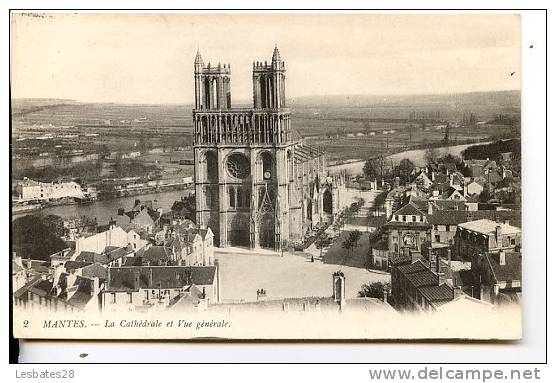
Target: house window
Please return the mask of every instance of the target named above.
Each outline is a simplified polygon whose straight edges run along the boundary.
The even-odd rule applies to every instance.
[[[516,243],[515,239],[510,239],[510,241],[511,245],[515,245]]]
[[[127,303],[132,303],[132,293],[127,293]]]
[[[402,216],[402,221],[405,222],[406,222],[406,216],[404,216],[406,215]]]
[[[435,242],[440,242],[440,235],[435,235]]]
[[[111,293],[111,303],[115,304],[116,302],[116,293]]]
[[[417,218],[416,216],[412,216],[412,221],[415,222],[416,222]]]

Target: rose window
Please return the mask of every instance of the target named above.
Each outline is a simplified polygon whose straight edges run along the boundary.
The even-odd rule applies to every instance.
[[[249,161],[243,154],[236,153],[229,156],[226,164],[229,174],[234,177],[239,179],[243,179],[247,177],[250,173],[250,166]]]

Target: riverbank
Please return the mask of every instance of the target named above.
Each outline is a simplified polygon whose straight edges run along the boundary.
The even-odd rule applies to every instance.
[[[425,154],[428,149],[413,149],[392,154],[386,157],[385,158],[387,162],[399,163],[402,159],[406,158],[412,161],[417,166],[422,166],[426,165]],[[343,171],[347,172],[347,174],[355,175],[363,172],[363,168],[366,161],[363,160],[359,161],[353,161],[346,163],[334,165],[329,165],[328,170],[334,174]],[[460,156],[462,151],[471,146],[482,144],[487,144],[493,142],[489,140],[490,141],[484,141],[464,144],[439,147],[434,148],[441,157],[448,154]]]
[[[91,218],[96,218],[99,224],[106,224],[110,219],[118,214],[118,209],[121,208],[128,210],[132,208],[136,199],[143,201],[153,200],[166,211],[170,209],[175,201],[177,201],[188,194],[187,190],[173,190],[164,192],[144,194],[137,196],[132,196],[116,198],[94,202],[87,204],[78,204],[46,207],[37,211],[23,212],[16,215],[12,215],[12,220],[29,214],[57,215],[63,218],[68,218],[81,216],[85,215]]]

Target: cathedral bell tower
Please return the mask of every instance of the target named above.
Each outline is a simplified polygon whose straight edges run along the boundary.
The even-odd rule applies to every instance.
[[[253,108],[231,108],[230,65],[212,66],[204,63],[200,53],[196,55],[194,63],[195,93],[195,107],[193,111],[196,212],[197,224],[203,227],[210,227],[215,236],[215,244],[221,247],[240,246],[255,248],[261,247],[279,250],[290,241],[291,235],[302,236],[302,218],[292,219],[300,228],[291,231],[290,202],[294,180],[303,181],[302,175],[294,179],[293,168],[308,174],[315,169],[304,163],[311,160],[311,153],[300,148],[295,166],[295,146],[290,125],[290,110],[286,107],[285,92],[285,65],[276,46],[270,63],[257,61],[253,63]],[[296,207],[295,215],[302,211]]]
[[[258,61],[253,63],[253,105],[255,109],[277,109],[286,107],[285,96],[285,66],[284,62],[281,58],[277,46],[275,46],[270,66],[266,61],[264,63]]]

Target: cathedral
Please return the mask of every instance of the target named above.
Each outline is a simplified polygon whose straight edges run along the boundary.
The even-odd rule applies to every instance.
[[[241,246],[255,249],[262,247],[278,251],[292,244],[301,242],[305,233],[323,222],[331,220],[340,208],[340,194],[344,184],[341,178],[327,176],[324,152],[320,149],[309,146],[297,137],[291,126],[291,115],[286,103],[286,67],[276,46],[271,61],[253,62],[253,104],[251,108],[232,108],[231,87],[231,69],[229,64],[204,64],[201,54],[197,52],[194,63],[195,105],[193,112],[194,138],[194,175],[196,202],[196,222],[201,227],[210,227],[215,236],[215,244],[220,247]]]

